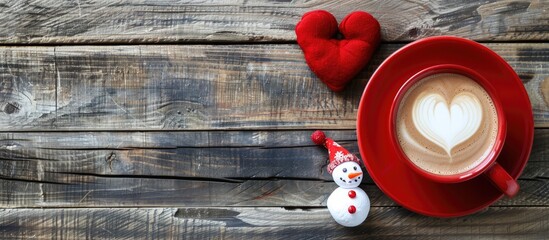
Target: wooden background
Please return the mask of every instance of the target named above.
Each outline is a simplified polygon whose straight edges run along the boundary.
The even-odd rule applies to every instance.
[[[549,1],[454,1],[286,0],[85,1],[8,1],[0,1],[0,239],[168,239],[189,238],[265,239],[368,238],[391,239],[541,239],[549,237]],[[333,221],[325,206],[327,197],[337,186],[326,171],[327,152],[309,142],[309,134],[316,129],[327,129],[327,134],[354,153],[358,154],[355,127],[358,102],[371,74],[387,56],[410,41],[436,35],[454,35],[479,41],[505,58],[521,78],[532,102],[536,131],[531,158],[519,181],[521,192],[513,199],[502,199],[483,211],[466,217],[447,219],[429,218],[403,209],[382,193],[368,177],[361,185],[373,201],[370,215],[362,227],[344,228]],[[372,13],[381,23],[383,42],[369,64],[343,93],[333,93],[311,73],[295,40],[294,27],[304,13],[316,9],[329,10],[340,20],[351,11],[362,10]]]

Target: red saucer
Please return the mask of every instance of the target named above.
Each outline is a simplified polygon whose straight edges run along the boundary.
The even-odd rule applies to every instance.
[[[497,161],[516,180],[527,163],[532,146],[534,127],[532,109],[527,93],[520,79],[511,67],[498,55],[486,47],[470,40],[447,36],[441,37],[431,37],[416,41],[396,51],[383,62],[372,76],[364,92],[358,109],[357,128],[358,144],[362,158],[370,175],[381,190],[399,204],[412,211],[429,216],[442,217],[453,217],[467,215],[487,207],[503,196],[483,175],[461,183],[445,184],[431,181],[419,175],[406,165],[405,159],[399,158],[389,135],[389,119],[391,104],[398,91],[407,79],[424,68],[440,64],[457,64],[473,69],[485,78],[492,81],[503,106],[508,125],[505,143]]]

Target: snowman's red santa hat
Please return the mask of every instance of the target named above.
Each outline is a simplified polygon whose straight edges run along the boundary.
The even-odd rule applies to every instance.
[[[343,163],[352,161],[360,164],[360,160],[354,155],[350,153],[344,148],[338,144],[331,138],[326,138],[325,134],[321,130],[317,130],[310,136],[313,142],[318,145],[323,145],[328,151],[330,163],[327,167],[328,172],[332,175],[333,170],[339,165]]]

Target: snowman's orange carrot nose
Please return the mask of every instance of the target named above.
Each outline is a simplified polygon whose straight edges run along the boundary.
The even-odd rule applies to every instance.
[[[349,179],[352,179],[358,176],[362,175],[362,172],[357,172],[353,173],[349,173],[348,175]]]

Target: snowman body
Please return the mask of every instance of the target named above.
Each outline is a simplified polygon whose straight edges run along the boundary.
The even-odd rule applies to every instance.
[[[366,193],[358,187],[362,179],[362,171],[356,162],[345,162],[334,168],[332,175],[334,180],[339,186],[329,197],[327,201],[327,206],[330,213],[336,222],[347,227],[353,227],[361,224],[367,218],[370,207],[370,201]]]
[[[356,226],[360,224],[365,220],[368,215],[370,207],[370,202],[368,197],[366,193],[361,189],[357,187],[353,188],[346,188],[338,187],[329,197],[327,201],[328,209],[335,221],[344,226],[351,227]],[[350,213],[348,209],[352,206],[356,207],[354,213]],[[354,191],[354,194],[351,194],[351,191]],[[350,197],[354,195],[354,199]]]

